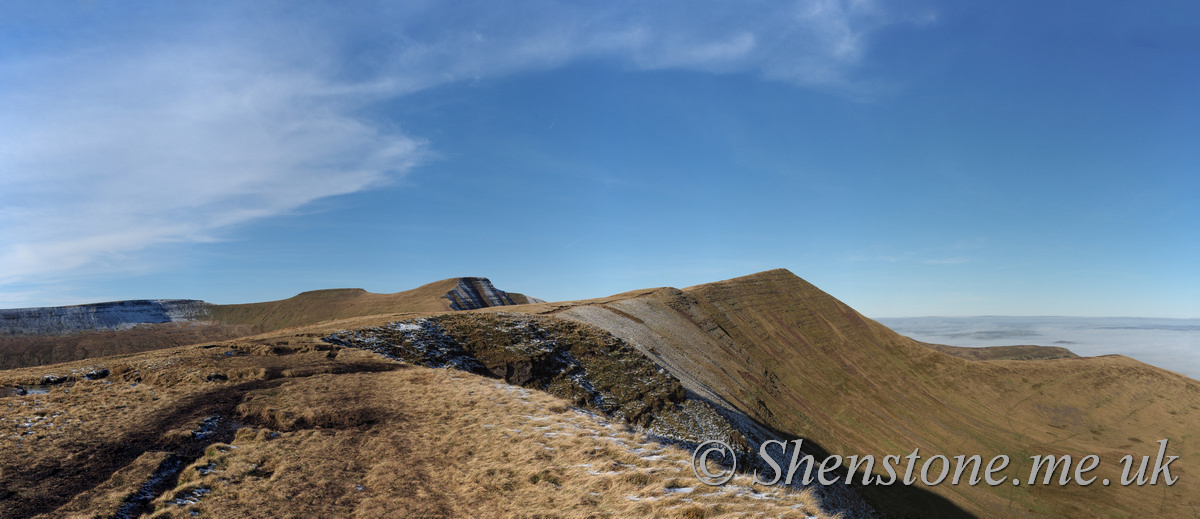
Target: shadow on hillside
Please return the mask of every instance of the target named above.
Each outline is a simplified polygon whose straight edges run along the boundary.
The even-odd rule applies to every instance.
[[[871,484],[867,485],[862,484],[864,474],[860,471],[851,478],[852,484],[846,485],[848,472],[844,466],[836,469],[839,479],[834,485],[846,486],[865,498],[882,517],[911,518],[953,518],[974,519],[976,516],[964,510],[945,498],[923,488],[903,484],[903,469],[896,467],[897,479],[892,485]],[[832,454],[815,441],[768,428],[778,439],[790,442],[796,439],[803,439],[801,453],[811,454],[818,463]],[[814,480],[818,471],[814,470]],[[882,460],[876,460],[877,464]],[[919,472],[919,468],[913,472]]]
[[[704,401],[727,416],[734,423],[753,423],[765,437],[749,445],[751,452],[739,456],[737,473],[752,475],[756,470],[761,481],[771,481],[775,476],[774,470],[759,455],[759,447],[763,441],[774,440],[784,442],[788,447],[786,453],[771,448],[767,452],[781,468],[783,475],[778,484],[783,484],[791,459],[794,440],[802,440],[800,458],[810,454],[816,462],[812,472],[812,484],[806,487],[802,481],[805,469],[803,462],[795,473],[791,486],[795,488],[813,488],[821,498],[823,507],[829,512],[849,511],[848,517],[859,517],[854,511],[862,508],[859,502],[866,502],[878,517],[893,518],[933,518],[976,519],[977,517],[943,497],[923,488],[903,484],[904,465],[893,466],[897,473],[896,481],[891,485],[862,484],[864,472],[857,472],[847,485],[848,471],[843,465],[832,471],[837,475],[837,482],[823,487],[817,478],[820,463],[832,454],[814,440],[797,436],[759,423],[735,408],[719,403],[689,391],[688,397]],[[661,439],[680,446],[694,453],[699,444]],[[879,469],[881,460],[876,460],[877,473]],[[914,471],[914,475],[920,472],[918,466]]]

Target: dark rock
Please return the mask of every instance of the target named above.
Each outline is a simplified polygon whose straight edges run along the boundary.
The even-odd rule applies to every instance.
[[[470,310],[495,306],[505,306],[517,304],[505,292],[495,288],[487,278],[465,277],[459,279],[458,286],[443,296],[450,300],[450,307],[454,310]]]
[[[521,361],[517,362],[511,362],[507,364],[505,378],[506,382],[515,385],[523,385],[533,379],[533,364],[529,361]]]
[[[64,383],[68,380],[67,377],[54,375],[44,375],[40,380],[38,384],[41,385],[48,385]]]
[[[0,310],[0,335],[16,336],[29,335],[54,335],[91,330],[120,330],[130,328],[138,324],[201,320],[210,319],[211,313],[208,303],[196,300],[160,299],[156,300],[133,300],[58,307],[21,308]]]

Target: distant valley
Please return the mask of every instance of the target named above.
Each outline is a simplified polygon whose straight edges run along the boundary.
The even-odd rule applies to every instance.
[[[970,347],[983,347],[1031,344],[1064,347],[1082,356],[1126,355],[1147,363],[1177,372],[1194,379],[1200,379],[1200,319],[1056,317],[1008,317],[982,316],[978,317],[941,317],[879,318],[875,320],[902,334],[924,342]]]
[[[650,288],[582,301],[546,302],[496,289],[479,278],[452,278],[390,295],[347,289],[308,292],[277,302],[210,307],[210,323],[244,335],[0,371],[0,414],[0,476],[0,515],[10,517],[89,515],[155,517],[420,515],[433,517],[538,515],[704,517],[717,514],[816,517],[1191,517],[1200,506],[1199,470],[1200,382],[1123,356],[1079,357],[1063,346],[949,347],[910,338],[872,320],[785,269],[684,288]],[[1169,439],[1175,485],[836,485],[786,488],[753,486],[746,471],[724,487],[704,487],[682,462],[699,441],[727,441],[740,452],[743,470],[755,469],[753,450],[764,441],[800,439],[814,456],[957,455],[1010,456],[1010,476],[1029,472],[1031,454],[1099,455],[1104,462],[1091,475],[1117,480],[1121,455],[1152,455],[1158,440]],[[616,442],[597,432],[612,427],[626,431]],[[82,334],[138,332],[135,328]],[[148,326],[190,326],[193,321]]]

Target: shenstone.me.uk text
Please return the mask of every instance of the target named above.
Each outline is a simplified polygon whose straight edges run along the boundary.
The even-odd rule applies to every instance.
[[[1008,477],[996,474],[1009,466],[1010,458],[1000,454],[984,464],[981,456],[953,456],[935,455],[922,461],[918,448],[907,456],[887,455],[880,460],[879,466],[888,476],[871,474],[876,467],[874,456],[846,456],[830,455],[818,463],[811,454],[801,454],[802,439],[792,440],[790,462],[787,456],[789,442],[769,439],[758,448],[758,455],[772,470],[761,475],[755,470],[752,483],[765,485],[792,484],[802,466],[803,471],[799,482],[807,486],[815,481],[825,485],[843,482],[843,477],[835,472],[842,467],[845,472],[844,483],[849,484],[855,477],[861,477],[861,484],[889,485],[899,483],[910,485],[918,480],[929,486],[943,483],[976,485],[981,482],[994,486],[1004,483]],[[1102,463],[1098,455],[1087,455],[1074,462],[1071,456],[1034,455],[1026,484],[1034,485],[1040,480],[1042,485],[1053,484],[1055,470],[1059,470],[1058,485],[1066,485],[1072,482],[1084,486],[1092,484],[1097,478],[1086,475]],[[729,445],[717,440],[709,440],[699,445],[693,453],[693,472],[702,483],[715,486],[724,484],[734,477],[737,461],[735,453]],[[1135,457],[1129,454],[1118,460],[1123,466],[1120,485],[1156,485],[1160,480],[1172,486],[1179,477],[1171,477],[1169,464],[1179,456],[1165,456],[1168,440],[1162,439],[1152,468],[1149,456],[1142,456],[1140,464],[1134,471]],[[729,465],[713,473],[709,464],[710,457],[716,462],[719,458]],[[770,445],[777,447],[778,459],[769,450]],[[1021,478],[1012,478],[1012,485],[1022,485]],[[1110,485],[1110,479],[1102,479],[1101,485]]]

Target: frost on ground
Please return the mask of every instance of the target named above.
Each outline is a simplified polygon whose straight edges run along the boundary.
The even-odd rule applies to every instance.
[[[715,439],[724,441],[737,451],[738,471],[746,473],[771,471],[753,449],[767,440],[785,440],[752,419],[704,382],[703,371],[710,368],[703,362],[705,351],[720,351],[722,345],[688,318],[697,319],[697,315],[685,316],[686,310],[664,312],[648,299],[636,298],[619,301],[606,305],[584,305],[573,307],[561,313],[562,318],[598,327],[632,345],[679,381],[686,388],[688,399],[674,409],[660,414],[660,419],[648,428],[649,433],[671,440],[684,449],[693,450],[704,440]],[[805,488],[798,480],[795,487],[811,489],[827,509],[839,511],[845,517],[873,517],[877,515],[871,506],[853,490],[841,485],[821,485],[815,482]],[[736,436],[727,431],[737,431]]]
[[[425,366],[451,368],[503,379],[510,384],[537,389],[571,400],[589,413],[598,413],[664,443],[674,444],[689,453],[706,440],[721,440],[738,451],[739,471],[747,474],[760,467],[751,447],[770,437],[768,431],[742,414],[730,411],[729,406],[714,405],[706,395],[713,395],[706,387],[700,394],[649,358],[645,346],[630,343],[588,323],[545,316],[500,313],[494,314],[452,314],[390,323],[383,326],[340,331],[324,338],[325,342],[372,351],[393,359]],[[852,490],[815,484],[810,487],[828,509],[841,511],[844,518],[875,516],[864,500]],[[630,446],[613,437],[619,447],[636,449],[636,455],[650,461],[662,453],[645,451],[648,445]],[[575,431],[540,430],[539,437],[550,438]],[[592,475],[610,475],[615,467],[588,469]],[[762,487],[744,495],[751,498],[762,495]],[[482,428],[493,429],[495,424],[480,424]],[[527,390],[516,387],[523,399]]]
[[[702,400],[690,398],[678,380],[622,340],[591,326],[550,317],[500,313],[496,314],[451,315],[394,322],[383,326],[336,332],[323,340],[338,345],[365,349],[393,359],[430,367],[448,367],[492,377],[499,377],[512,384],[546,391],[571,400],[577,405],[601,412],[615,419],[650,428],[653,434],[673,440],[697,443],[712,438],[741,444],[739,430]]]

